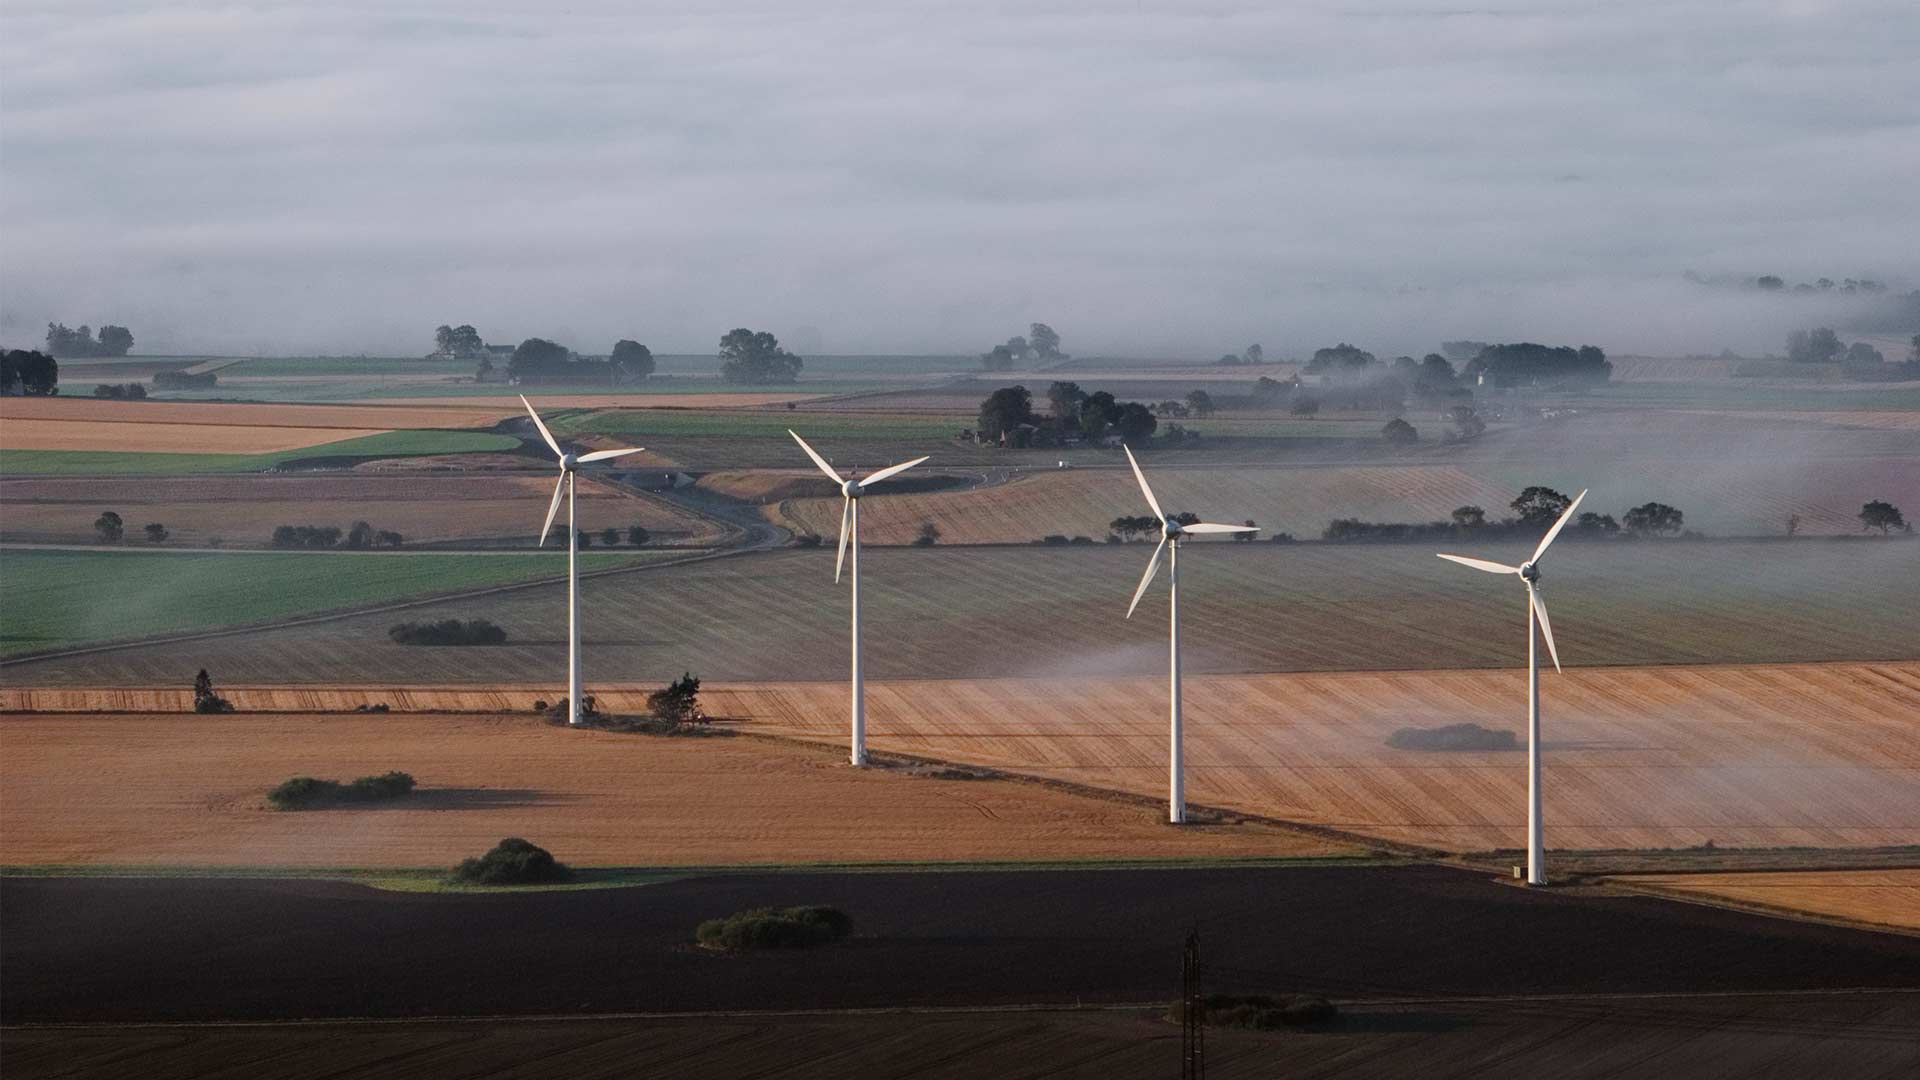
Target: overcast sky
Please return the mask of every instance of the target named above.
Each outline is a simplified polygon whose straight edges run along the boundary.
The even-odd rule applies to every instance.
[[[1481,10],[1452,0],[1333,3],[1078,2],[956,5],[895,0],[556,4],[478,0],[209,5],[6,0],[0,8],[0,339],[31,345],[49,321],[129,324],[144,352],[425,353],[437,323],[473,322],[494,343],[544,335],[593,353],[628,335],[664,352],[707,351],[733,325],[769,329],[807,351],[976,352],[1040,319],[1059,329],[1069,352],[1216,354],[1255,341],[1292,353],[1342,337],[1384,352],[1427,350],[1448,337],[1594,342],[1615,351],[1766,347],[1801,313],[1682,283],[1680,273],[1878,278],[1913,288],[1920,277],[1920,7],[1914,0],[1596,3],[1517,1]]]

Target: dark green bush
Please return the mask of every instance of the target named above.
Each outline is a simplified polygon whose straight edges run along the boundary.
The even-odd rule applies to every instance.
[[[1488,751],[1511,750],[1517,748],[1516,737],[1512,731],[1487,729],[1472,723],[1461,723],[1432,729],[1402,728],[1392,733],[1386,741],[1389,746],[1397,749],[1453,751]]]
[[[556,861],[548,851],[520,838],[505,838],[483,856],[464,860],[454,871],[454,878],[461,882],[486,885],[514,885],[559,882],[571,878],[571,870]]]
[[[414,790],[416,782],[408,773],[394,771],[378,776],[361,777],[345,784],[335,781],[303,776],[293,778],[272,789],[267,797],[270,804],[280,810],[311,809],[335,804],[382,801],[405,796]]]
[[[492,646],[506,643],[507,635],[504,629],[485,619],[462,620],[449,618],[432,622],[405,622],[391,626],[388,636],[396,643],[412,645],[457,646]]]
[[[1203,1022],[1206,1026],[1264,1030],[1311,1026],[1328,1022],[1337,1015],[1337,1009],[1326,999],[1311,994],[1245,995],[1210,994],[1203,998]],[[1184,1017],[1184,1003],[1177,1003],[1169,1014],[1170,1021],[1181,1022]]]
[[[701,922],[696,931],[696,939],[701,946],[732,951],[767,948],[804,948],[826,944],[846,938],[852,933],[852,921],[845,913],[835,908],[820,906],[800,906],[781,909],[763,908],[740,912],[728,917]]]

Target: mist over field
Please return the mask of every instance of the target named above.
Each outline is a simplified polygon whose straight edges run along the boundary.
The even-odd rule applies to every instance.
[[[734,325],[770,328],[803,352],[976,352],[1039,319],[1061,329],[1071,352],[1210,356],[1260,340],[1271,355],[1298,355],[1338,339],[1416,356],[1448,338],[1595,343],[1616,354],[1777,350],[1788,329],[1857,320],[1850,299],[1765,296],[1682,277],[1868,278],[1914,288],[1913,221],[1920,220],[1920,20],[1907,0],[1528,5],[1479,11],[1415,0],[1294,6],[1076,1],[1040,5],[579,3],[564,13],[497,3],[206,5],[13,0],[0,15],[1,340],[30,346],[48,321],[129,324],[142,352],[420,354],[435,323],[473,321],[495,343],[542,335],[590,352],[632,335],[660,352],[707,352]]]

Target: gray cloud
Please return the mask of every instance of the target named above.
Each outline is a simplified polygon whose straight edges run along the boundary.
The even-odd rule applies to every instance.
[[[0,337],[26,344],[48,319],[132,324],[145,349],[418,352],[438,321],[473,321],[496,342],[542,333],[594,350],[632,334],[665,351],[705,351],[730,326],[819,327],[829,350],[970,351],[1045,318],[1079,351],[1213,353],[1257,339],[1282,352],[1345,338],[1397,353],[1458,336],[1594,341],[1616,350],[1767,348],[1809,312],[1683,284],[1679,272],[1912,279],[1920,200],[1920,18],[1909,0],[1862,2],[1539,3],[1476,11],[1399,0],[1315,6],[1159,2],[974,5],[887,3],[569,4],[566,15],[505,3],[151,5],[10,0],[0,22]]]

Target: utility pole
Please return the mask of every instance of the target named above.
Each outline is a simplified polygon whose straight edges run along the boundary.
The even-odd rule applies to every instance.
[[[1181,1013],[1182,1017],[1182,1039],[1181,1080],[1204,1080],[1205,1071],[1204,1024],[1204,997],[1201,986],[1201,969],[1198,934],[1196,927],[1187,936],[1183,953]]]

